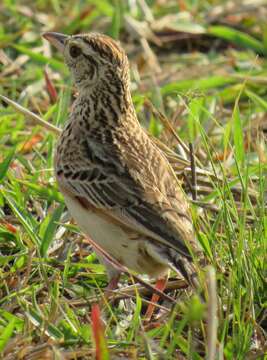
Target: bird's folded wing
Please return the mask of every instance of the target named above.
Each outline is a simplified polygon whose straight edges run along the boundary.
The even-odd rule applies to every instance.
[[[158,242],[166,245],[176,250],[184,256],[191,258],[192,256],[190,248],[194,247],[195,243],[191,219],[188,214],[187,204],[180,207],[174,206],[175,201],[165,196],[155,187],[146,186],[146,190],[127,172],[114,173],[114,167],[110,162],[104,167],[83,167],[79,169],[77,164],[75,172],[67,176],[61,175],[59,179],[59,184],[73,196],[79,199],[83,204],[87,204],[103,212],[118,222],[136,232],[141,233],[152,238]]]

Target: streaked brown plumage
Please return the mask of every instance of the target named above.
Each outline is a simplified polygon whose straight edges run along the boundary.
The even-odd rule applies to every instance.
[[[71,113],[58,142],[55,159],[55,170],[59,187],[64,196],[68,208],[82,230],[118,261],[134,271],[156,277],[163,275],[170,266],[176,268],[191,283],[193,273],[192,254],[202,255],[195,238],[188,202],[170,165],[164,155],[141,127],[138,121],[132,101],[129,85],[129,69],[127,57],[121,47],[109,37],[99,34],[91,34],[70,36],[54,33],[47,33],[43,36],[63,52],[65,61],[71,72],[79,92]],[[112,276],[116,273],[111,271]]]

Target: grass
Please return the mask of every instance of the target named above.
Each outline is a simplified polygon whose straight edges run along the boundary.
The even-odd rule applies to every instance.
[[[224,1],[161,1],[134,2],[122,1],[43,1],[27,2],[6,0],[1,4],[0,47],[0,93],[57,127],[62,127],[72,102],[74,91],[61,56],[51,50],[41,37],[43,31],[52,29],[63,32],[101,31],[121,40],[131,60],[133,97],[140,121],[158,140],[167,145],[164,149],[188,196],[192,199],[192,175],[188,142],[193,144],[196,161],[197,197],[191,204],[198,239],[211,265],[202,275],[209,302],[204,305],[180,285],[169,286],[168,294],[179,301],[173,306],[165,299],[160,302],[161,308],[149,324],[145,323],[144,314],[149,296],[146,289],[128,288],[132,281],[127,275],[122,278],[123,288],[116,305],[92,305],[100,301],[107,279],[104,267],[99,264],[93,251],[70,218],[53,177],[53,150],[58,136],[2,100],[0,111],[0,351],[1,359],[90,359],[96,356],[100,359],[225,359],[267,359],[266,331],[267,327],[266,313],[267,293],[266,281],[267,225],[266,203],[267,177],[266,119],[267,97],[266,25],[262,15],[267,10],[263,2],[254,7],[232,4],[230,11]],[[152,70],[156,61],[161,72]]]

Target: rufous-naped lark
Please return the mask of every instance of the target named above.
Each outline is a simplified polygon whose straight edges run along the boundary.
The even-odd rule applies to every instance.
[[[130,93],[129,65],[126,54],[117,42],[105,35],[94,33],[71,36],[47,31],[43,36],[59,50],[63,53],[65,62],[70,70],[79,94],[73,106],[57,145],[55,157],[55,174],[61,191],[64,196],[67,207],[83,232],[120,263],[136,272],[157,278],[166,274],[169,268],[173,268],[180,272],[189,283],[194,283],[195,268],[192,261],[193,255],[202,256],[193,228],[188,202],[170,165],[162,152],[139,124]],[[119,274],[108,265],[108,272],[112,281]]]

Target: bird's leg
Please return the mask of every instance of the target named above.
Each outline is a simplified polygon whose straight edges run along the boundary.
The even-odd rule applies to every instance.
[[[160,297],[158,294],[154,293],[153,294],[151,300],[151,302],[148,306],[145,315],[145,321],[148,322],[150,321],[154,311],[155,307],[155,305],[153,304],[157,303]],[[168,280],[168,274],[161,278],[160,278],[156,281],[155,288],[163,292],[166,287]]]
[[[105,289],[104,294],[105,298],[110,299],[112,297],[112,293],[118,286],[119,280],[121,275],[122,274],[118,272],[111,277],[107,286]]]
[[[114,290],[118,287],[118,284],[122,271],[113,266],[111,262],[106,255],[106,252],[99,246],[90,238],[88,238],[88,241],[92,244],[97,255],[99,259],[99,260],[105,267],[106,268],[109,281],[107,286],[105,289],[104,293],[104,297],[109,300],[111,299],[113,291]]]

